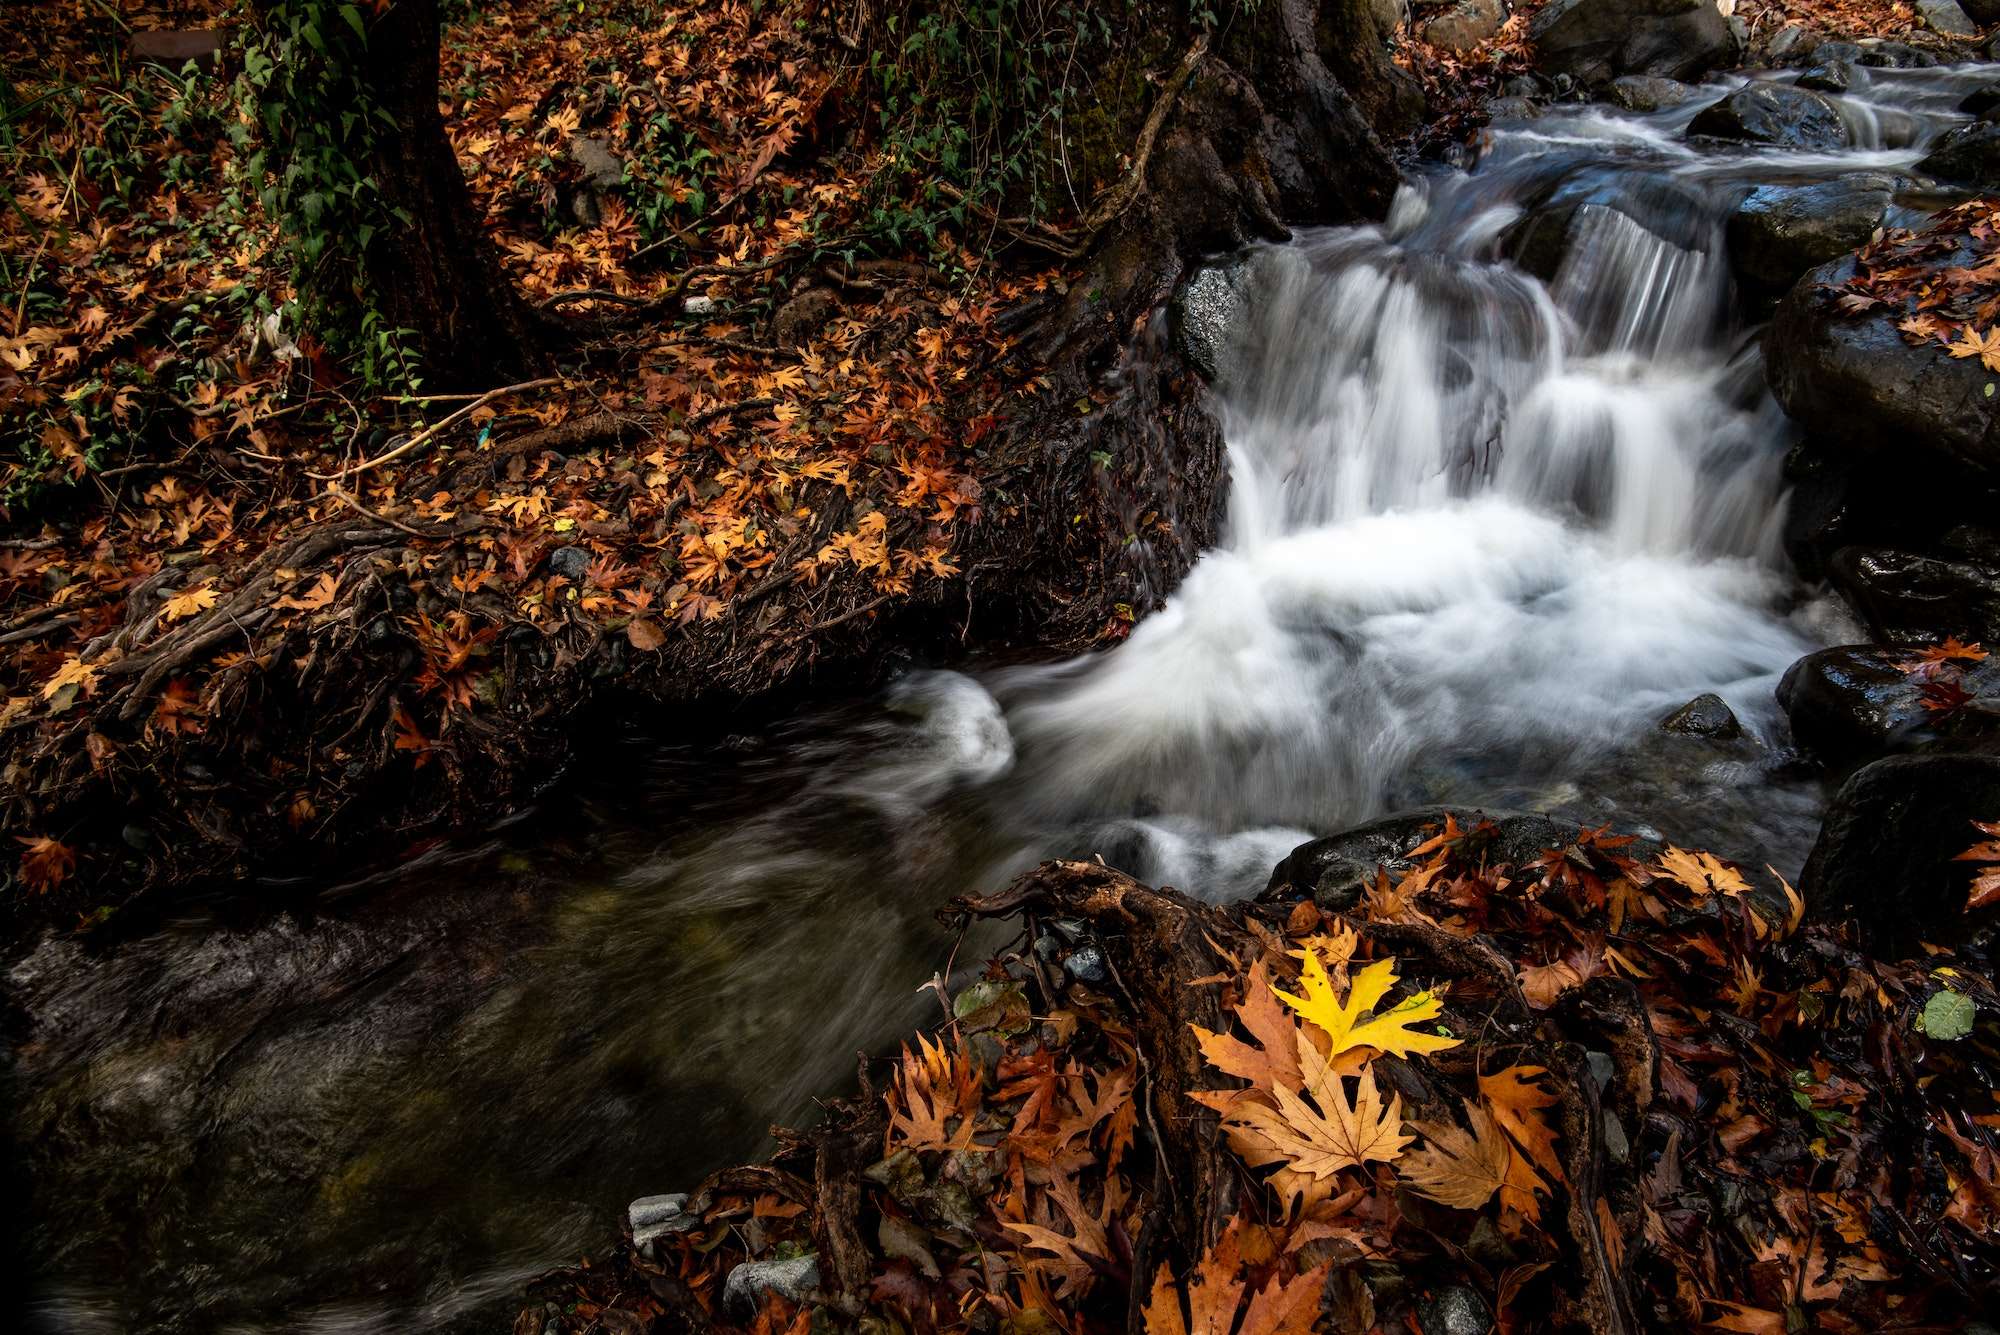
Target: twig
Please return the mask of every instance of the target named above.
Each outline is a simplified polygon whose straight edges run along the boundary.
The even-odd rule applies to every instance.
[[[0,635],[0,646],[36,639],[53,632],[76,624],[80,618],[73,614],[67,614],[40,623],[9,631]]]
[[[307,476],[320,481],[333,481],[368,471],[406,455],[486,404],[503,396],[561,383],[558,377],[545,377],[490,390],[385,454],[358,463],[330,474],[321,474],[308,471]]]
[[[1136,145],[1131,168],[1123,182],[1112,190],[1091,212],[1085,223],[1086,236],[1092,236],[1126,208],[1142,186],[1150,155],[1169,114],[1207,52],[1209,36],[1203,32],[1193,42],[1173,75],[1150,110]]]
[[[823,621],[814,624],[808,628],[808,633],[815,633],[832,628],[874,610],[889,600],[890,595],[883,594],[863,604]]]
[[[405,524],[369,508],[358,499],[336,486],[328,486],[328,493],[366,517],[418,538],[427,538],[435,536]]]
[[[39,551],[60,547],[64,540],[60,538],[35,538],[31,539],[0,539],[0,548],[12,550]]]
[[[720,419],[776,406],[777,402],[776,398],[762,397],[742,401],[736,404],[709,410],[687,419],[685,424],[689,427],[697,427]]]

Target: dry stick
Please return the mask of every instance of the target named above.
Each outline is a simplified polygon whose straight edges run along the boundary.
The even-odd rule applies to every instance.
[[[329,486],[327,492],[364,516],[417,538],[428,538],[436,536],[410,526],[370,509],[359,500],[336,486]]]
[[[1122,183],[1093,208],[1085,224],[1086,236],[1092,236],[1126,208],[1142,186],[1150,155],[1170,113],[1207,52],[1209,35],[1202,33],[1191,45],[1174,74],[1151,109],[1138,139],[1131,169]]]
[[[330,474],[308,472],[307,476],[319,481],[333,481],[371,470],[409,453],[493,400],[511,394],[558,384],[561,379],[554,377],[545,377],[490,390],[431,426],[424,429],[403,444],[373,459],[363,461]]]
[[[40,623],[9,631],[0,635],[0,645],[4,645],[36,639],[66,627],[75,625],[80,619],[75,615],[63,615]]]

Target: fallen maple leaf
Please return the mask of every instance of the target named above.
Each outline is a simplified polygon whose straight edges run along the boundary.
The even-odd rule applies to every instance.
[[[1535,1082],[1548,1073],[1545,1067],[1517,1065],[1478,1078],[1479,1091],[1494,1119],[1531,1161],[1557,1183],[1565,1180],[1561,1161],[1555,1150],[1557,1133],[1547,1126],[1542,1111],[1557,1104],[1558,1098]]]
[[[1267,1093],[1281,1085],[1297,1089],[1302,1080],[1297,1058],[1297,1026],[1279,1003],[1264,962],[1260,960],[1251,967],[1243,1001],[1233,1009],[1238,1020],[1260,1046],[1254,1047],[1231,1035],[1214,1033],[1192,1025],[1199,1045],[1208,1062],[1222,1072],[1250,1082],[1253,1088]]]
[[[1751,888],[1741,875],[1708,852],[1694,852],[1669,845],[1657,860],[1657,869],[1663,875],[1704,896],[1714,893],[1737,896],[1745,893]]]
[[[1404,1157],[1398,1169],[1399,1175],[1421,1194],[1458,1209],[1481,1209],[1507,1181],[1513,1152],[1498,1124],[1483,1108],[1467,1106],[1470,1132],[1448,1124],[1411,1123],[1427,1140],[1427,1146]]]
[[[161,618],[164,622],[172,623],[194,615],[199,612],[213,607],[218,599],[218,592],[210,585],[204,584],[168,597],[162,604]]]
[[[1359,1074],[1352,1101],[1347,1096],[1342,1075],[1333,1069],[1304,1032],[1298,1033],[1297,1051],[1304,1082],[1298,1091],[1281,1086],[1271,1090],[1272,1107],[1261,1101],[1241,1101],[1225,1118],[1224,1127],[1236,1152],[1254,1167],[1278,1164],[1313,1179],[1327,1179],[1345,1167],[1358,1167],[1366,1161],[1394,1162],[1411,1139],[1401,1133],[1401,1096],[1393,1096],[1385,1111],[1373,1074],[1364,1068]],[[1318,1107],[1306,1102],[1307,1093]]]
[[[41,690],[43,699],[51,699],[66,687],[76,685],[86,697],[94,693],[97,670],[77,657],[65,661]]]
[[[1955,860],[1989,864],[1976,873],[1966,905],[1966,912],[1982,909],[2000,901],[2000,837],[1975,844],[1956,856]],[[1974,828],[1987,835],[2000,836],[2000,822],[1985,822],[1973,821]]]
[[[50,837],[32,837],[16,836],[18,842],[25,846],[27,851],[21,857],[20,874],[23,883],[36,893],[47,893],[60,885],[75,868],[75,852],[66,845]]]
[[[1961,330],[1960,338],[1949,346],[1950,355],[1956,359],[1978,357],[1986,370],[2000,372],[2000,328],[1983,333],[1968,325]]]
[[[1435,1019],[1442,1011],[1442,1000],[1423,990],[1377,1016],[1372,1010],[1398,981],[1393,959],[1379,960],[1355,974],[1345,1002],[1338,998],[1316,951],[1306,950],[1301,971],[1302,997],[1273,989],[1275,995],[1330,1038],[1328,1055],[1331,1059],[1364,1047],[1399,1056],[1437,1052],[1457,1046],[1460,1040],[1411,1030],[1410,1026]],[[1339,1063],[1344,1074],[1359,1068],[1361,1062]]]

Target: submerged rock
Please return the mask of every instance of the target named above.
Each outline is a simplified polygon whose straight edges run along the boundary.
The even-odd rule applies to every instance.
[[[1684,735],[1724,739],[1740,737],[1743,731],[1741,724],[1726,702],[1713,693],[1705,693],[1688,702],[1660,722],[1661,730]]]
[[[1576,242],[1587,234],[1593,216],[1608,212],[1620,214],[1682,250],[1706,251],[1710,242],[1704,198],[1699,188],[1672,176],[1621,174],[1611,177],[1579,176],[1562,183],[1505,233],[1502,244],[1510,257],[1524,270],[1547,282],[1553,280]]]
[[[1739,40],[1712,0],[1554,0],[1535,15],[1529,30],[1538,69],[1547,74],[1564,74],[1586,85],[1600,84],[1622,74],[1658,75],[1681,80],[1694,79],[1735,59]]]
[[[1798,150],[1830,150],[1848,146],[1850,133],[1836,105],[1825,96],[1810,89],[1760,80],[1740,89],[1703,110],[1690,123],[1688,133],[1741,142],[1758,143]]]
[[[1965,912],[1973,870],[1956,857],[1980,837],[1971,822],[1993,820],[2000,811],[2000,755],[1927,753],[1879,760],[1857,771],[1841,788],[1831,804],[1799,882],[1811,916],[1818,920],[1854,920],[1864,948],[1890,959],[1915,954],[1921,941],[1949,945],[1993,926],[2000,905],[1975,915]]]
[[[1746,286],[1772,293],[1786,289],[1807,271],[1865,245],[1882,225],[1893,196],[1888,178],[1870,174],[1857,174],[1818,184],[1799,186],[1765,186],[1751,193],[1730,217],[1726,230],[1733,267]]]

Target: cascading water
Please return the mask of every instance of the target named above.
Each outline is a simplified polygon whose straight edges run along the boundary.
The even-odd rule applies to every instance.
[[[1218,396],[1233,468],[1227,540],[1116,650],[1051,667],[912,675],[876,704],[812,716],[723,754],[658,751],[650,785],[585,781],[559,810],[320,922],[178,923],[99,958],[52,938],[6,964],[22,1032],[12,1055],[18,1126],[34,1160],[38,1318],[49,1329],[406,1330],[442,1327],[497,1301],[526,1273],[602,1243],[624,1199],[688,1183],[849,1077],[856,1048],[881,1048],[937,1004],[916,987],[953,956],[929,915],[949,895],[992,886],[1042,855],[1096,853],[1144,878],[1216,896],[1250,891],[1297,841],[1423,800],[1535,807],[1798,862],[1813,828],[1816,792],[1785,769],[1770,696],[1776,674],[1838,625],[1787,573],[1779,546],[1787,427],[1764,391],[1753,329],[1731,291],[1722,220],[1752,186],[1908,168],[1991,69],[1871,73],[1841,104],[1859,149],[1815,154],[1689,147],[1682,133],[1705,99],[1647,118],[1577,108],[1490,132],[1476,166],[1411,180],[1384,225],[1323,231],[1247,256],[1233,280],[1242,300]],[[1755,737],[1725,745],[1660,733],[1659,716],[1709,690],[1725,696]]]

